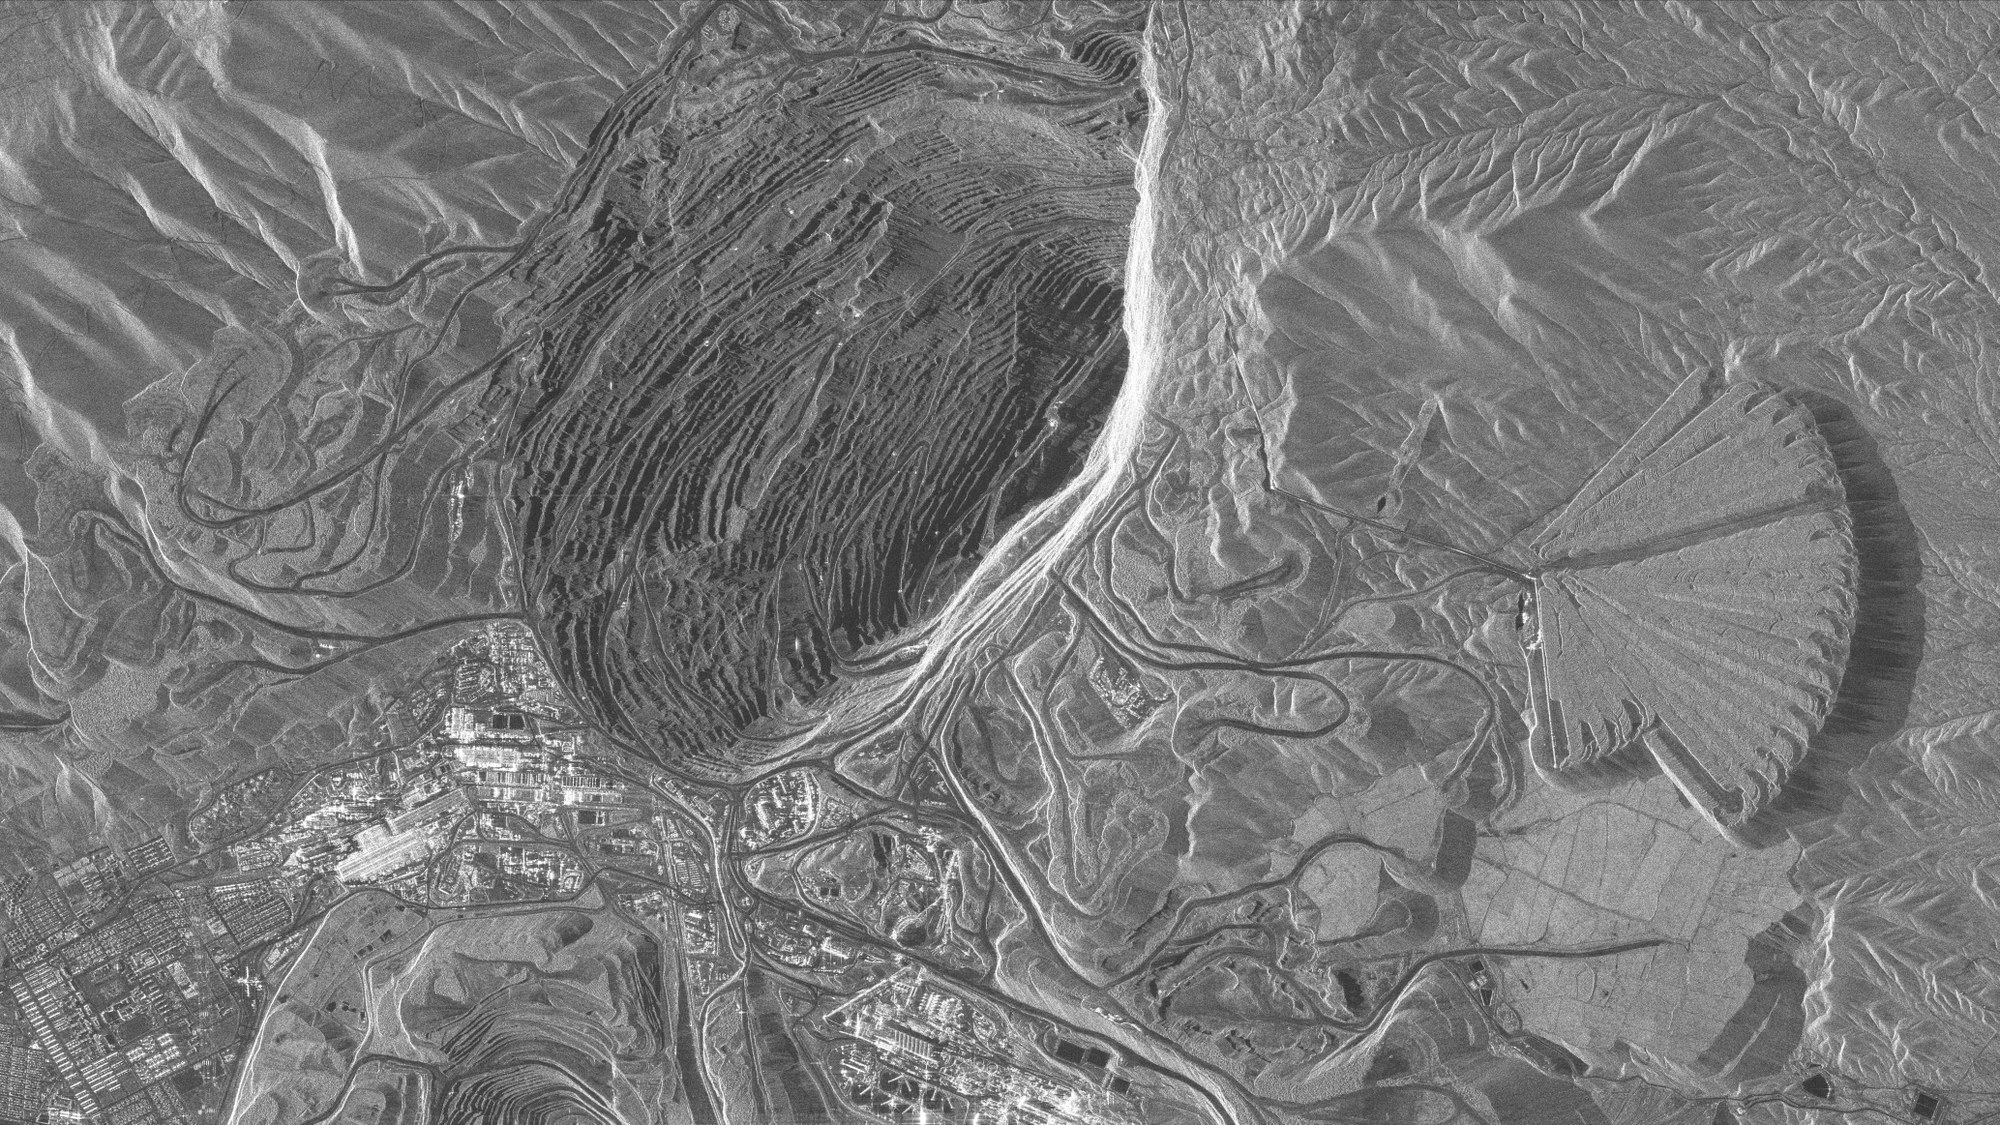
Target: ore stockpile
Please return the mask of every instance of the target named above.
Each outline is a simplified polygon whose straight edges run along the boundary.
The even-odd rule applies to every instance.
[[[2000,12],[1972,5],[1053,0],[287,0],[283,4],[0,4],[0,249],[11,283],[0,297],[0,880],[0,1125],[1801,1125],[2000,1117],[2000,728],[1995,496]]]

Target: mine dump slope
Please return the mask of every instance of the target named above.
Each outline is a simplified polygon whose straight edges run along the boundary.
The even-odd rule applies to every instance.
[[[883,21],[870,48],[795,65],[771,37],[744,37],[745,49],[689,44],[653,93],[594,135],[581,179],[548,222],[563,233],[528,263],[531,380],[515,423],[513,504],[526,601],[563,672],[602,721],[651,754],[727,772],[720,756],[746,727],[808,703],[839,678],[848,659],[934,610],[995,535],[1074,472],[1124,373],[1121,290],[1139,102],[1136,80],[1138,9],[1079,10],[1079,19],[1036,23],[989,69],[954,38],[963,27]],[[846,34],[860,36],[866,6],[825,15]],[[980,100],[995,82],[1020,88],[1004,105]]]

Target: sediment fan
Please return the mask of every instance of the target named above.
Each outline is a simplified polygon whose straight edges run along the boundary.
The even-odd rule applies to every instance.
[[[1585,784],[1634,771],[1642,747],[1718,829],[1728,836],[1770,801],[1827,716],[1842,679],[1854,623],[1857,565],[1851,519],[1833,456],[1808,411],[1768,386],[1698,376],[1685,381],[1636,433],[1530,541],[1534,556],[1534,626],[1526,641],[1531,690],[1531,756],[1540,775],[1557,784]]]

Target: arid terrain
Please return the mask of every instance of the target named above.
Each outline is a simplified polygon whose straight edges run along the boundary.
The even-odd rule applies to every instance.
[[[2000,368],[2000,8],[1971,4],[1229,0],[281,0],[229,3],[0,4],[0,387],[0,1125],[1775,1125],[1980,1122],[2000,1115]]]

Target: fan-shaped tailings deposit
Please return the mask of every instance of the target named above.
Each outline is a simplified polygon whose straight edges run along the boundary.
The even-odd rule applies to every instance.
[[[1765,385],[1698,378],[1689,379],[1530,541],[1535,557],[1533,626],[1526,643],[1531,689],[1531,754],[1538,771],[1555,782],[1586,783],[1643,769],[1642,747],[1717,827],[1729,835],[1767,804],[1825,720],[1841,683],[1855,616],[1856,556],[1851,520],[1834,460],[1809,411]]]

